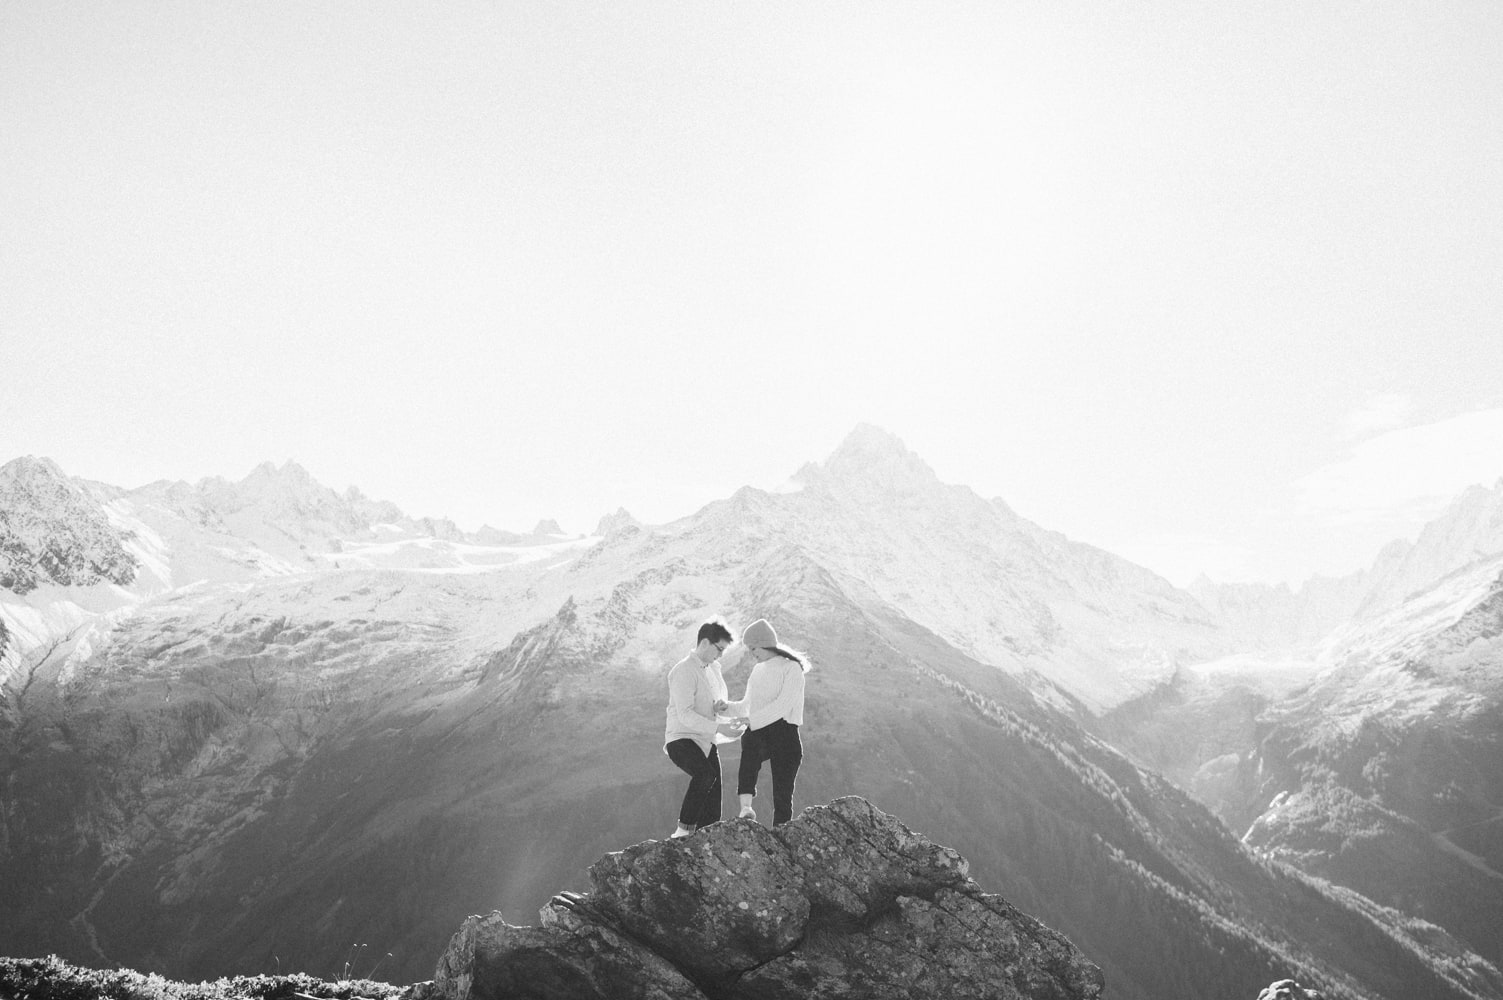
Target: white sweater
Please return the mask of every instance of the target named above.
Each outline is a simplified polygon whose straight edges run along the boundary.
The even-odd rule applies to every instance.
[[[706,754],[716,744],[717,720],[713,708],[714,701],[727,699],[728,695],[718,659],[707,664],[702,663],[696,654],[692,652],[671,669],[668,676],[669,698],[666,715],[665,744],[684,738],[693,739]]]
[[[803,720],[805,682],[803,666],[798,662],[782,656],[774,656],[755,665],[748,679],[744,697],[739,702],[731,702],[726,714],[749,718],[749,729],[759,730],[781,718],[794,725],[801,725]]]

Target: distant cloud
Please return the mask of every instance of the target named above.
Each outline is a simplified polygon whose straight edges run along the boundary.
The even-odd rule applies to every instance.
[[[1503,474],[1503,409],[1487,409],[1433,423],[1389,431],[1360,442],[1342,459],[1295,482],[1296,501],[1302,513],[1316,515],[1338,523],[1382,523],[1430,518],[1440,511],[1450,499],[1472,484],[1493,485]],[[1379,412],[1375,407],[1368,413],[1374,420]]]
[[[1343,426],[1343,440],[1361,439],[1375,433],[1402,427],[1407,423],[1414,409],[1413,397],[1406,393],[1385,393],[1373,397],[1365,404],[1348,415]]]

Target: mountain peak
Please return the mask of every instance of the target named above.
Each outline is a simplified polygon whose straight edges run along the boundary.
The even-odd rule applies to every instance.
[[[72,480],[50,459],[25,456],[0,466],[0,555],[0,590],[24,595],[41,585],[86,586],[105,581],[124,586],[134,580],[139,560],[129,552],[98,502]]]
[[[283,498],[302,506],[322,507],[341,502],[338,493],[319,482],[304,467],[289,458],[279,467],[270,461],[260,464],[235,486],[237,492],[246,497]]]
[[[1391,609],[1454,571],[1503,551],[1503,482],[1492,489],[1476,484],[1468,487],[1453,500],[1438,517],[1425,525],[1413,543],[1399,538],[1383,548],[1369,571],[1370,583],[1358,612],[1365,615]]]
[[[618,507],[614,513],[605,515],[600,518],[595,529],[595,534],[602,537],[627,528],[641,526],[639,522],[623,507]]]
[[[13,484],[36,482],[66,481],[68,477],[51,458],[32,456],[23,456],[14,459],[0,466],[0,483]]]
[[[254,481],[270,481],[290,483],[319,485],[310,473],[294,460],[288,459],[279,467],[271,461],[263,462],[242,480],[242,485],[248,484]]]
[[[934,472],[918,455],[908,449],[901,439],[889,431],[867,423],[860,423],[844,440],[821,467],[806,466],[797,478],[804,478],[817,469],[827,476],[844,481],[874,481],[888,485],[938,482]]]
[[[844,453],[857,453],[865,455],[882,454],[889,454],[897,456],[907,456],[912,454],[901,439],[896,434],[883,428],[866,422],[857,424],[831,456],[831,462]]]

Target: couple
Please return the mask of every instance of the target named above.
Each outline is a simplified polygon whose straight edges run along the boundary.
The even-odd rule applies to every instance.
[[[718,744],[741,740],[742,751],[738,772],[739,818],[756,819],[752,804],[763,760],[771,761],[774,827],[791,820],[794,783],[803,756],[799,733],[804,707],[804,675],[810,668],[806,656],[780,646],[773,625],[761,618],[745,628],[740,641],[755,662],[742,700],[731,703],[718,659],[735,640],[726,625],[713,619],[700,627],[695,649],[670,670],[665,750],[672,762],[691,777],[672,838],[684,837],[720,819],[722,790]]]

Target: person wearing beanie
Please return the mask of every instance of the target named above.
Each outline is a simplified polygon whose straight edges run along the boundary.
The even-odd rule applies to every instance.
[[[791,820],[794,787],[803,754],[799,732],[803,721],[805,677],[810,668],[807,656],[780,646],[777,632],[769,621],[760,618],[745,628],[741,641],[755,662],[742,700],[727,704],[726,713],[744,720],[748,727],[741,737],[742,753],[738,774],[739,818],[756,819],[753,803],[763,761],[770,762],[773,805],[773,826],[779,826]]]
[[[690,777],[672,838],[684,837],[721,819],[722,784],[717,742],[733,742],[740,734],[741,725],[717,720],[717,714],[724,709],[728,693],[718,659],[734,638],[726,625],[713,619],[700,627],[695,648],[668,672],[669,691],[664,750],[670,760]]]

